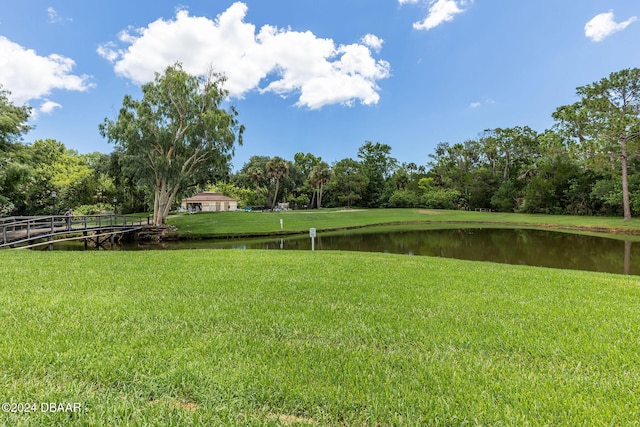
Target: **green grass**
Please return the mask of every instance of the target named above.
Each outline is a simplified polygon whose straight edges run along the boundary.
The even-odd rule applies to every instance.
[[[0,425],[159,425],[503,425],[638,425],[640,421],[640,281],[633,277],[396,255],[335,252],[202,251],[95,252],[2,252],[0,256],[0,396],[7,402],[81,402],[85,411],[80,414],[0,414]]]
[[[489,213],[458,211],[409,209],[361,209],[345,211],[334,209],[312,211],[260,212],[238,212],[200,213],[193,215],[171,216],[168,223],[178,228],[177,234],[183,238],[234,237],[262,236],[278,234],[304,233],[313,227],[320,231],[324,231],[363,227],[373,225],[428,223],[442,224],[447,223],[513,224],[523,226],[539,226],[590,231],[600,231],[633,234],[640,234],[640,218],[635,218],[630,221],[625,221],[621,218],[503,213]],[[284,229],[280,230],[280,219],[284,220]]]

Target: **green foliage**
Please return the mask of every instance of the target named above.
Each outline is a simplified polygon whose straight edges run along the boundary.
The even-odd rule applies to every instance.
[[[231,197],[238,200],[238,206],[251,206],[255,204],[255,193],[250,189],[238,187],[230,183],[218,182],[214,185],[209,187],[207,190],[220,193],[227,197]]]
[[[572,183],[575,183],[581,173],[576,164],[569,159],[563,156],[557,156],[541,159],[540,161],[527,177],[528,181],[524,190],[524,199],[519,211],[534,213],[546,213],[557,214],[566,213],[569,202],[566,196],[572,192]]]
[[[369,183],[369,179],[364,171],[361,163],[350,158],[346,158],[337,162],[333,166],[333,179],[329,182],[328,191],[333,201],[333,206],[347,206],[358,205],[367,190]]]
[[[15,106],[9,99],[10,92],[2,89],[2,85],[0,85],[0,152],[5,150],[13,143],[17,142],[20,137],[30,129],[30,127],[27,122],[31,112],[31,108],[27,106]]]
[[[617,214],[622,214],[622,193],[619,181],[615,181],[608,179],[602,179],[597,181],[593,187],[590,195],[596,204],[601,206],[601,209],[608,212],[613,212]]]
[[[406,190],[396,190],[389,199],[388,206],[394,208],[409,208],[418,207],[420,203],[418,196],[414,193]]]
[[[267,162],[265,167],[267,176],[271,184],[274,189],[273,197],[271,199],[271,208],[273,209],[278,202],[278,194],[281,181],[288,177],[290,168],[288,163],[283,159],[279,157],[274,157]]]
[[[390,156],[391,150],[391,146],[377,142],[375,144],[367,140],[364,145],[360,147],[357,154],[362,163],[362,172],[367,179],[367,185],[364,194],[350,193],[361,197],[363,206],[372,207],[380,207],[385,205],[387,201],[384,195],[385,184],[387,180],[393,173],[397,167],[397,160]]]
[[[434,179],[430,177],[420,178],[418,185],[421,191],[419,198],[419,205],[422,207],[436,209],[454,209],[458,208],[460,204],[461,194],[459,191],[454,189],[434,186]]]
[[[33,184],[30,189],[31,208],[34,213],[47,211],[52,202],[56,205],[52,207],[57,212],[82,204],[89,204],[94,202],[95,189],[96,185],[93,170],[85,164],[84,160],[74,151],[67,150],[61,142],[50,139],[45,140],[37,140],[30,148],[32,155],[32,165],[34,177]],[[56,199],[52,200],[52,192],[56,192]]]
[[[104,203],[89,205],[79,205],[74,208],[74,215],[94,215],[110,213],[114,213],[114,206]]]
[[[162,75],[156,74],[155,80],[142,86],[143,100],[135,100],[130,96],[125,96],[118,118],[114,121],[106,119],[99,128],[101,134],[115,144],[123,152],[125,164],[135,177],[154,191],[154,223],[163,225],[177,195],[187,187],[204,184],[223,169],[227,171],[236,141],[241,144],[244,127],[237,122],[237,112],[233,106],[227,111],[220,107],[229,93],[222,88],[225,78],[219,74],[211,73],[205,77],[192,76],[185,72],[179,63],[166,68]]]
[[[499,211],[506,212],[512,212],[516,209],[518,198],[518,192],[517,188],[515,184],[512,180],[504,181],[498,190],[491,199],[491,206],[495,209]]]
[[[576,139],[583,152],[595,154],[594,158],[601,164],[612,163],[619,165],[622,195],[623,213],[625,219],[631,219],[631,208],[628,184],[628,172],[629,161],[638,150],[640,143],[640,69],[634,68],[615,72],[597,82],[576,88],[576,92],[581,98],[578,103],[558,108],[553,116],[559,123],[559,127],[568,135]]]
[[[310,200],[308,195],[306,194],[301,194],[297,196],[291,195],[287,200],[287,202],[293,207],[297,206],[302,207],[307,206],[310,204],[311,200]]]
[[[10,93],[2,89],[0,84],[0,216],[12,214],[18,206],[22,204],[24,198],[21,194],[21,184],[28,179],[29,171],[28,160],[24,154],[26,148],[18,142],[22,135],[31,128],[27,123],[30,113],[30,106],[16,106],[9,99]]]
[[[175,64],[145,87],[140,102],[126,96],[117,122],[106,120],[99,129],[117,145],[110,155],[94,153],[82,155],[66,149],[62,142],[41,139],[29,147],[16,141],[28,127],[23,121],[28,108],[11,106],[6,92],[0,91],[0,112],[5,112],[3,124],[7,133],[0,145],[0,215],[47,213],[79,205],[116,204],[122,213],[171,207],[172,193],[176,197],[191,195],[196,189],[218,184],[228,194],[251,206],[273,206],[281,200],[299,207],[403,207],[414,206],[455,209],[493,208],[501,211],[585,215],[640,214],[640,160],[636,155],[640,150],[640,69],[623,70],[597,82],[577,88],[580,102],[560,107],[552,114],[556,122],[553,129],[538,133],[526,126],[488,129],[477,138],[457,143],[440,142],[426,165],[400,164],[391,156],[391,145],[367,141],[358,149],[357,160],[343,159],[330,166],[312,153],[296,153],[292,162],[279,157],[254,156],[236,173],[229,175],[228,170],[234,143],[241,140],[243,128],[237,122],[235,109],[221,110],[220,103],[226,94],[220,86],[224,79],[216,74],[201,79],[188,75]],[[176,179],[157,192],[158,178],[165,172]],[[198,159],[202,169],[184,169],[188,158]],[[139,161],[150,151],[162,154],[148,163]],[[217,131],[203,139],[199,136],[211,126]],[[207,102],[173,102],[191,97]],[[211,107],[202,113],[195,104]],[[199,90],[206,82],[209,92]]]
[[[304,185],[306,178],[303,171],[305,166],[300,164],[288,161],[280,157],[256,156],[251,156],[248,162],[243,165],[239,172],[230,177],[231,182],[237,186],[252,190],[254,195],[246,199],[250,206],[267,206],[273,209],[279,201],[287,201],[293,199],[306,192]],[[300,161],[302,154],[298,153],[297,157]]]
[[[442,188],[434,188],[425,191],[420,197],[420,205],[425,208],[442,209],[457,209],[459,206],[459,201],[461,196],[460,192],[454,189]]]

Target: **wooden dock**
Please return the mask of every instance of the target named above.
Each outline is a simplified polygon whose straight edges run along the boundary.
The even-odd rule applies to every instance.
[[[32,248],[46,245],[50,250],[54,243],[63,241],[84,240],[85,248],[91,243],[96,247],[100,247],[109,241],[113,244],[115,237],[139,230],[150,224],[150,217],[141,216],[108,214],[106,215],[80,215],[69,217],[60,215],[0,218],[0,249],[6,248],[21,249]]]

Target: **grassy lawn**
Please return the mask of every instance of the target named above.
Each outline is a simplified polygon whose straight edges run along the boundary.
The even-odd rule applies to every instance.
[[[0,390],[3,402],[38,402],[81,403],[83,413],[0,413],[0,425],[345,425],[637,425],[640,418],[640,283],[636,277],[469,262],[437,258],[342,252],[192,251],[162,252],[3,252],[0,267]],[[273,214],[254,217],[280,218]]]
[[[506,213],[493,213],[435,210],[413,209],[361,209],[353,210],[325,209],[312,211],[260,212],[228,212],[173,216],[169,218],[169,224],[176,226],[181,237],[189,238],[258,236],[306,232],[313,227],[320,231],[325,231],[385,224],[437,223],[462,223],[511,224],[549,227],[634,234],[640,233],[640,217],[626,222],[622,218],[524,214]],[[283,220],[284,228],[280,230],[280,219]]]

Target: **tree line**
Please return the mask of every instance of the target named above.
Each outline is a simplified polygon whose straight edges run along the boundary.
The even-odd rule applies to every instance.
[[[423,165],[397,162],[390,145],[366,140],[354,156],[330,163],[311,153],[296,153],[293,159],[254,155],[235,173],[229,169],[235,144],[242,144],[243,127],[238,121],[236,107],[228,105],[223,76],[213,73],[201,77],[189,75],[176,63],[143,87],[141,101],[126,95],[117,119],[106,119],[99,127],[100,134],[116,145],[112,153],[79,154],[55,140],[40,140],[26,145],[20,138],[28,129],[29,108],[16,106],[8,101],[8,92],[0,90],[0,215],[23,215],[44,214],[72,207],[78,212],[89,213],[114,210],[125,213],[153,210],[155,223],[163,224],[170,209],[183,198],[204,189],[214,189],[240,200],[240,204],[274,209],[280,202],[296,208],[347,207],[409,207],[584,215],[622,215],[627,219],[640,213],[640,163],[637,158],[640,140],[640,69],[625,69],[577,90],[579,102],[559,107],[553,112],[554,126],[540,133],[526,126],[485,130],[476,137],[459,143],[440,142]]]
[[[354,158],[346,158],[329,164],[310,153],[297,153],[293,160],[254,156],[239,171],[228,178],[231,185],[218,186],[228,194],[243,199],[246,203],[274,207],[278,200],[302,207],[341,206],[378,207],[413,207],[451,209],[488,209],[497,211],[581,215],[621,215],[628,219],[640,213],[640,163],[638,159],[640,144],[640,68],[618,71],[597,82],[577,88],[578,102],[559,107],[553,112],[554,127],[539,133],[527,126],[484,130],[477,138],[455,143],[443,142],[438,144],[423,166],[412,163],[399,163],[391,154],[391,145],[366,141]]]

